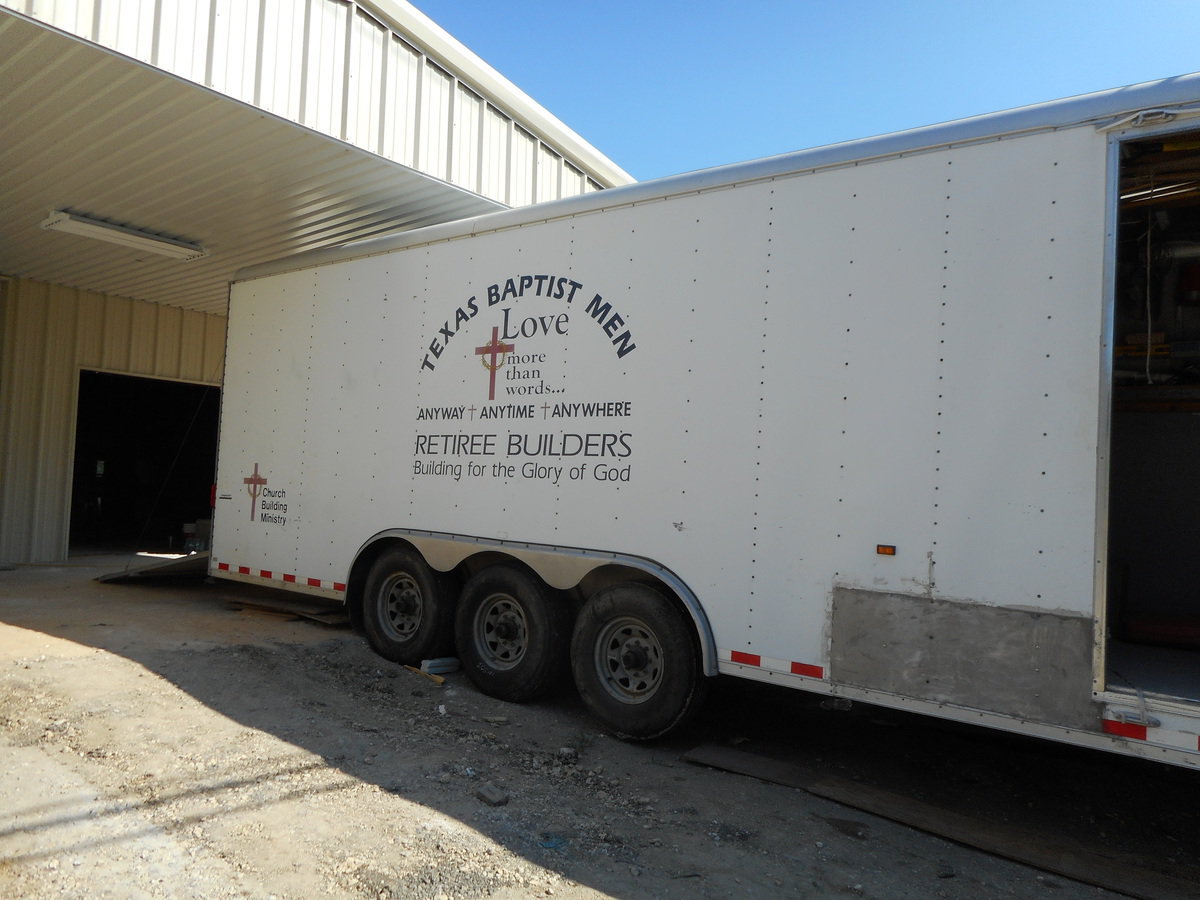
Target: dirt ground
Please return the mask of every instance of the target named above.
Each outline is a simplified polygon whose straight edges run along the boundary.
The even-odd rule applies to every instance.
[[[830,713],[756,685],[720,683],[699,723],[650,746],[621,743],[597,728],[568,687],[550,701],[520,707],[486,698],[458,672],[440,685],[379,659],[349,629],[235,606],[256,592],[230,582],[174,581],[114,585],[92,580],[126,563],[112,558],[77,558],[67,565],[0,572],[0,897],[506,898],[774,897],[975,898],[1051,896],[1068,900],[1118,895],[1009,861],[784,786],[686,763],[682,755],[700,743],[734,746],[865,782],[888,778],[908,754],[962,739],[886,717]],[[1195,773],[1151,767],[1149,777],[1173,790],[1180,806],[1176,820],[1150,823],[1165,864],[1194,852]],[[954,776],[942,771],[936,783],[968,798],[1006,778],[1003,767],[1026,749],[1006,743],[997,762],[960,749]],[[1093,766],[1135,764],[1113,775],[1122,784],[1148,764],[1092,753]],[[1033,800],[1020,795],[1002,817],[1018,821],[1046,797],[1041,787]],[[1097,811],[1079,807],[1098,833],[1121,823],[1102,820],[1112,796]],[[946,757],[915,759],[912,770],[944,769]]]

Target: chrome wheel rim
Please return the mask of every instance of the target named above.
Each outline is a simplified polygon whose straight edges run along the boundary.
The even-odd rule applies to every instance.
[[[609,695],[623,703],[636,704],[644,702],[654,695],[662,683],[664,671],[664,660],[662,646],[654,632],[642,620],[632,617],[621,617],[606,624],[597,637],[594,647],[594,660],[599,681]]]
[[[502,670],[513,668],[522,661],[528,645],[528,627],[523,607],[511,596],[506,594],[495,594],[488,597],[480,607],[475,618],[475,640],[477,652],[493,668]]]
[[[420,628],[423,618],[423,606],[420,588],[411,575],[405,572],[401,572],[392,575],[385,583],[381,592],[384,608],[383,622],[392,639],[402,641],[410,639]]]

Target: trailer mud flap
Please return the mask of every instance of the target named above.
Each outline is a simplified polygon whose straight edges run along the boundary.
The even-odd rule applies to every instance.
[[[833,593],[830,670],[831,681],[932,702],[979,709],[1027,720],[1090,730],[1099,729],[1100,708],[1092,696],[1093,623],[1090,618],[859,589],[837,587]]]

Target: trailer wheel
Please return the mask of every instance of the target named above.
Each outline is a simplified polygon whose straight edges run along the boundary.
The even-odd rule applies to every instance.
[[[577,689],[591,712],[620,737],[640,740],[656,738],[681,725],[699,709],[707,693],[707,680],[702,672],[699,651],[690,622],[680,610],[658,591],[640,584],[620,584],[599,591],[585,605],[577,618],[572,643],[572,666]]]
[[[452,635],[453,599],[443,577],[433,571],[415,551],[400,547],[392,547],[382,553],[372,566],[365,584],[362,608],[362,627],[370,646],[383,657],[402,664],[417,665],[424,659],[439,657],[448,650]]]
[[[470,578],[463,589],[456,614],[455,635],[458,654],[465,671],[480,690],[491,696],[514,702],[522,702],[544,694],[567,677],[566,654],[569,641],[569,609],[539,579],[519,569],[504,565],[496,565],[480,571]]]

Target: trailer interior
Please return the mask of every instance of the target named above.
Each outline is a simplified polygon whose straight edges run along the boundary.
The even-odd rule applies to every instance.
[[[1171,699],[1200,700],[1200,272],[1200,129],[1122,143],[1120,150],[1119,194],[1113,327],[1112,390],[1109,490],[1106,661],[1108,690]]]

